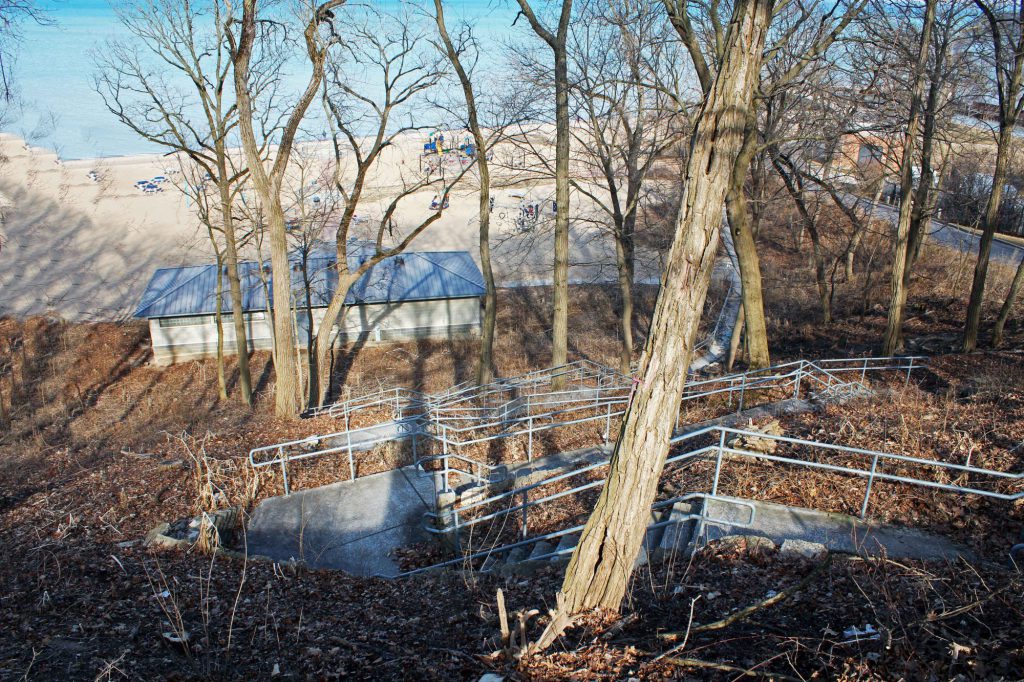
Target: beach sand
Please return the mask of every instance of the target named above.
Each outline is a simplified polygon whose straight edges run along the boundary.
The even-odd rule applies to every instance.
[[[150,277],[157,268],[213,262],[213,252],[206,233],[184,195],[168,182],[160,193],[146,194],[135,188],[135,181],[166,175],[179,164],[174,158],[152,155],[61,162],[53,152],[31,147],[15,136],[0,133],[0,183],[4,221],[0,231],[6,238],[0,256],[0,315],[21,316],[45,314],[72,320],[125,319],[132,313]],[[500,287],[550,282],[552,243],[549,215],[554,183],[509,170],[499,177],[499,183],[520,182],[516,187],[496,188],[492,240],[496,273]],[[409,137],[385,152],[372,176],[356,213],[363,219],[353,236],[367,237],[404,181],[413,181],[420,173],[422,139]],[[475,179],[469,176],[453,194],[445,214],[413,242],[412,250],[466,250],[479,262],[478,201]],[[611,241],[587,219],[597,210],[580,195],[573,197],[572,263],[570,279],[575,282],[609,281],[615,276]],[[395,216],[394,242],[429,215],[434,188],[405,198]],[[304,167],[291,173],[293,184],[326,166],[330,149],[323,143],[304,144],[296,164]],[[515,223],[523,203],[542,205],[541,229],[522,232]],[[98,182],[87,177],[91,170],[101,176]],[[247,258],[257,255],[249,248]]]

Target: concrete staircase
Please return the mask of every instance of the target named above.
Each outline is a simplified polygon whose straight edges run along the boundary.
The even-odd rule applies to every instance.
[[[874,524],[848,515],[804,509],[758,501],[695,496],[652,511],[650,524],[635,565],[683,559],[710,542],[719,542],[741,537],[748,546],[779,550],[787,554],[811,557],[827,551],[859,555],[885,555],[892,558],[952,560],[960,556],[970,561],[976,560],[971,552],[944,537],[909,528]],[[503,575],[529,574],[544,566],[567,563],[580,538],[578,528],[559,534],[551,534],[492,549],[478,569],[483,573]]]
[[[636,567],[665,557],[686,556],[692,552],[700,529],[705,521],[701,517],[703,506],[701,498],[692,500],[680,501],[651,512],[650,522],[643,545],[636,559]],[[530,573],[546,565],[567,563],[580,538],[579,529],[557,534],[551,534],[496,548],[486,557],[480,567],[480,572],[506,575]]]

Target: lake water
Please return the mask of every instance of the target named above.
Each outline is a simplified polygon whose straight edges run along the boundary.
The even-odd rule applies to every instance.
[[[15,81],[23,104],[20,116],[12,115],[4,129],[22,137],[34,145],[54,149],[65,159],[125,155],[163,151],[160,147],[147,142],[129,130],[110,113],[92,86],[96,68],[91,56],[95,50],[102,50],[105,41],[126,36],[107,0],[50,0],[40,4],[49,9],[57,25],[49,26],[26,25],[15,68]],[[451,0],[445,3],[449,27],[462,18],[473,22],[482,43],[487,42],[486,55],[501,53],[500,44],[514,35],[510,26],[515,16],[510,3],[503,0]],[[370,3],[386,10],[395,8],[399,3],[394,0]],[[295,84],[302,80],[297,68],[290,80]],[[427,6],[421,0],[416,5]]]

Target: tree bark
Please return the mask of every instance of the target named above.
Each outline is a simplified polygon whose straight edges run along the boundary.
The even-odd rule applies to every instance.
[[[223,260],[219,252],[216,258],[217,277],[214,319],[217,337],[216,352],[216,361],[218,385],[218,393],[220,400],[226,401],[228,397],[224,363],[224,332],[222,319],[223,275]]]
[[[912,169],[914,158],[914,149],[920,123],[923,92],[932,31],[936,10],[936,0],[927,0],[910,106],[909,116],[901,162],[901,196],[898,222],[896,228],[891,283],[891,295],[886,328],[881,351],[883,356],[893,355],[903,348],[902,334],[903,320],[907,294],[904,278],[907,267],[912,211],[914,202]],[[919,182],[925,182],[923,176]]]
[[[754,155],[757,138],[756,120],[752,116],[746,121],[743,144],[731,174],[731,181],[726,201],[728,221],[739,266],[748,355],[747,361],[751,368],[761,368],[771,366],[763,301],[762,281],[755,239],[750,222],[744,187],[746,176]]]
[[[752,99],[772,5],[768,0],[737,0],[726,36],[725,57],[704,102],[692,141],[675,237],[668,256],[650,332],[640,362],[639,382],[626,413],[610,464],[607,481],[569,564],[552,622],[537,643],[543,649],[559,635],[574,614],[597,607],[619,609],[641,546],[678,411],[686,373],[717,250],[723,203],[729,186],[730,175],[741,144],[745,117]]]

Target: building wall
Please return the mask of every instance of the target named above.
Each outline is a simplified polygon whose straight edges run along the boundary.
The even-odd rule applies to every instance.
[[[424,338],[463,338],[480,332],[480,302],[478,298],[451,299],[351,306],[338,329],[338,343],[353,343],[360,340],[369,344]],[[217,340],[216,326],[211,315],[187,318],[150,319],[149,323],[154,357],[157,364],[164,365],[216,354]],[[268,350],[273,346],[269,315],[261,312],[245,316],[249,350]],[[223,323],[225,354],[232,355],[237,349],[233,323],[230,317],[225,316]],[[297,310],[296,315],[298,342],[305,349],[307,342],[307,318],[305,310]],[[322,308],[313,309],[314,329],[318,327],[326,311]]]

